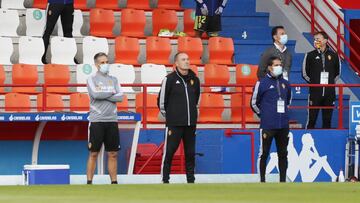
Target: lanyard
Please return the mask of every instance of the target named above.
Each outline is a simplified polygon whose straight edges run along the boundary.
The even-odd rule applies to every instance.
[[[279,98],[279,99],[283,99],[281,97],[281,92],[279,80],[277,78],[277,90]]]

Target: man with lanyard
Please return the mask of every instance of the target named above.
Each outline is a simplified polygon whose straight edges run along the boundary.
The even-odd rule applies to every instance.
[[[289,115],[288,106],[291,101],[291,88],[289,82],[282,77],[283,70],[281,60],[279,57],[270,57],[268,64],[268,74],[257,82],[254,88],[251,102],[251,106],[253,110],[260,118],[261,137],[259,154],[260,162],[259,167],[261,182],[265,182],[266,165],[273,138],[275,139],[278,157],[278,162],[280,177],[280,182],[286,182],[287,160],[288,151],[287,151],[289,128]]]
[[[95,74],[90,76],[87,81],[87,87],[90,99],[89,126],[88,149],[90,151],[87,166],[87,184],[92,184],[97,158],[103,143],[108,156],[108,170],[112,184],[117,184],[117,157],[120,146],[117,112],[117,102],[121,102],[123,98],[123,92],[116,78],[109,75],[109,71],[108,56],[104,53],[99,53],[94,56],[95,64],[98,70]]]
[[[202,36],[205,31],[209,37],[215,37],[219,35],[219,30],[220,32],[222,28],[221,23],[221,16],[226,5],[228,0],[195,0],[197,5],[196,8],[196,14],[194,30],[196,31],[196,37],[200,37]]]
[[[331,50],[327,45],[328,39],[328,35],[324,32],[320,31],[314,35],[314,45],[316,49],[306,54],[304,61],[302,70],[303,78],[310,84],[335,84],[338,79],[339,79],[341,70],[341,63],[337,53]],[[335,87],[309,87],[309,106],[322,106],[333,107],[335,102]],[[322,127],[327,129],[331,128],[331,121],[333,109],[322,109],[322,121],[323,119]],[[319,110],[320,109],[309,109],[307,127],[307,129],[315,128],[315,126]]]
[[[291,70],[292,60],[292,55],[288,49],[287,49],[286,45],[288,41],[288,37],[285,30],[283,26],[277,26],[272,29],[272,33],[271,33],[274,44],[263,52],[260,59],[257,75],[259,79],[267,75],[267,64],[270,57],[275,56],[279,57],[281,59],[282,63],[282,67],[284,68],[283,73],[283,78],[287,80],[289,79],[289,74]]]
[[[158,106],[166,121],[165,147],[162,170],[162,179],[163,183],[169,183],[172,160],[174,155],[182,139],[183,140],[185,155],[186,169],[187,183],[194,183],[195,179],[194,173],[195,171],[195,143],[196,139],[195,135],[197,120],[197,106],[200,95],[200,83],[199,79],[196,75],[190,68],[190,64],[188,54],[180,52],[176,54],[174,58],[176,69],[164,78],[158,98]]]

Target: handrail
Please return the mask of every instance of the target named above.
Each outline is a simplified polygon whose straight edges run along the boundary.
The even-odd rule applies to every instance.
[[[344,110],[348,108],[344,106],[343,100],[344,88],[349,88],[360,87],[360,84],[330,84],[326,85],[318,84],[291,84],[291,87],[297,88],[298,87],[334,87],[339,89],[338,99],[339,103],[337,107],[331,106],[318,107],[316,106],[290,106],[289,109],[338,109],[339,113],[338,120],[338,129],[344,129],[343,118],[343,114]],[[254,87],[250,84],[228,84],[218,85],[204,84],[200,87],[212,87],[216,86],[229,87],[241,87],[241,92],[228,92],[225,94],[242,94],[242,104],[237,107],[242,109],[241,122],[241,129],[245,129],[247,123],[245,115],[245,110],[249,107],[245,104],[246,98],[246,94],[250,94],[246,90],[247,87]],[[46,100],[47,88],[56,87],[85,87],[87,84],[58,84],[56,85],[44,84],[28,85],[14,84],[2,84],[0,87],[39,87],[43,88],[41,92],[38,92],[38,94],[43,94],[43,104],[42,111],[47,111],[47,102]],[[122,87],[142,87],[143,91],[143,107],[142,105],[143,128],[146,129],[148,124],[147,117],[147,110],[146,112],[147,104],[147,87],[159,87],[161,84],[123,84]],[[232,107],[212,107],[210,108],[234,108]],[[221,123],[240,123],[238,122],[227,122],[225,121]],[[69,92],[66,94],[71,94],[76,92]],[[22,107],[13,107],[19,109]],[[11,92],[4,92],[7,93],[13,93]]]
[[[306,9],[303,1],[299,0],[285,0],[285,4],[288,5],[293,2],[293,4],[311,25],[311,33],[314,34],[316,30],[324,30],[323,26],[319,24],[315,17],[315,14],[319,14],[319,15],[326,24],[328,26],[336,33],[337,39],[329,38],[329,45],[335,50],[339,53],[339,55],[347,61],[353,69],[354,71],[359,72],[360,70],[360,65],[355,64],[353,60],[352,61],[349,55],[348,57],[345,53],[341,48],[342,42],[349,49],[356,59],[360,61],[360,51],[355,49],[350,43],[346,40],[341,32],[341,24],[349,31],[350,36],[352,36],[356,41],[360,43],[360,38],[350,27],[344,20],[336,11],[327,0],[323,1],[331,13],[336,16],[337,20],[337,25],[335,25],[328,20],[315,3],[315,0],[307,0],[310,4],[311,7],[310,12]]]

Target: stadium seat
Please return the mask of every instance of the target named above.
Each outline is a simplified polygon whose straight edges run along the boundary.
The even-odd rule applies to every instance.
[[[153,37],[148,37],[146,40],[146,62],[148,63],[161,64],[168,65],[170,62],[169,58],[172,50],[169,38],[164,38],[152,36]]]
[[[113,33],[113,29],[115,25],[115,21],[114,12],[115,11],[96,8],[97,9],[91,9],[90,12],[90,35],[100,37],[105,37],[110,38],[114,37]]]
[[[0,37],[0,45],[1,43],[0,50],[0,64],[7,65],[11,65],[11,57],[13,53],[14,49],[12,41],[12,39],[7,37]]]
[[[97,70],[98,69],[94,66],[96,65],[84,64],[79,64],[81,65],[77,65],[76,72],[76,80],[77,84],[85,84],[87,83],[87,79],[90,75],[94,74]],[[77,87],[77,92],[88,92],[86,87]]]
[[[160,30],[163,29],[167,29],[171,31],[172,31],[176,30],[178,22],[178,19],[177,14],[175,10],[158,9],[154,9],[153,12],[152,16],[153,32],[152,30],[153,36],[157,36],[158,35]]]
[[[83,38],[83,63],[86,64],[94,64],[94,57],[97,53],[102,52],[108,54],[109,50],[109,47],[108,42],[106,38],[102,38],[90,36],[86,36],[88,37]]]
[[[254,116],[254,114],[250,106],[250,102],[252,94],[247,93],[245,96],[245,103],[243,103],[242,93],[238,93],[236,94],[232,94],[231,97],[231,120],[234,122],[241,122],[243,117],[242,118],[243,107],[244,109],[243,104],[245,105],[245,121],[248,122],[257,122],[257,121]]]
[[[117,110],[120,111],[125,111],[125,112],[129,111],[129,103],[128,98],[126,94],[125,95],[124,93],[122,102],[117,102]]]
[[[6,78],[4,69],[3,65],[0,65],[0,85],[3,85],[4,83]],[[4,87],[0,87],[0,93],[3,93],[4,91]]]
[[[233,40],[232,38],[214,37],[213,37],[209,39],[208,50],[209,48],[209,63],[216,64],[224,64],[228,65],[233,64],[234,47]]]
[[[33,0],[33,4],[32,6],[33,8],[46,9],[48,2],[47,0]]]
[[[157,7],[159,8],[168,9],[177,10],[181,10],[181,0],[158,0]]]
[[[56,37],[52,37],[51,40],[51,62],[54,64],[58,64],[75,65],[74,58],[77,52],[77,48],[75,39],[74,38]],[[64,46],[65,47],[67,48],[65,50]]]
[[[12,84],[17,85],[34,85],[38,84],[38,73],[37,66],[35,65],[15,64],[12,67]],[[37,87],[13,87],[11,92],[22,93],[37,93],[36,88]]]
[[[1,8],[6,9],[25,9],[24,4],[24,0],[1,0]]]
[[[110,75],[115,77],[117,78],[119,83],[122,84],[133,84],[135,80],[135,71],[133,66],[132,65],[116,64],[112,64],[110,68]],[[129,93],[133,93],[134,91],[132,87],[122,87],[123,92]]]
[[[146,103],[146,117],[147,122],[157,122],[159,121],[158,117],[159,113],[159,110],[157,106],[157,99],[158,95],[156,94],[147,94]],[[143,99],[143,93],[139,93],[137,94],[136,95],[136,103],[135,101],[136,107],[136,111],[137,113],[141,113],[143,118],[142,118],[144,121],[143,106],[144,108]]]
[[[143,64],[141,67],[141,82],[144,84],[159,84],[159,86],[157,87],[148,87],[147,90],[148,93],[158,93],[160,90],[160,85],[162,81],[166,76],[167,74],[166,67],[163,65],[147,64]]]
[[[195,10],[191,9],[186,9],[184,12],[184,18],[183,16],[184,26],[184,31],[187,35],[188,36],[192,37],[195,36],[194,25],[195,27]]]
[[[191,64],[202,64],[202,60],[203,48],[202,42],[200,38],[184,37],[179,37],[178,40],[178,52],[184,52],[188,54],[190,61]]]
[[[150,1],[148,0],[127,0],[127,6],[125,7],[129,8],[140,9],[144,10],[148,10],[152,9],[150,7]]]
[[[199,111],[199,119],[198,117],[199,122],[203,122],[207,123],[212,122],[222,122],[222,114],[224,110],[224,100],[222,95],[220,94],[206,93],[202,93],[200,98]]]
[[[78,10],[74,10],[74,14],[73,29],[72,33],[73,37],[82,37],[83,35],[81,33],[81,29],[83,25],[83,15],[81,10],[77,9]],[[61,18],[59,18],[57,23],[58,29],[58,36],[63,36],[63,31],[61,22]]]
[[[69,83],[70,79],[70,71],[68,66],[66,65],[50,64],[46,64],[44,67],[44,81],[46,85],[65,85]],[[64,86],[65,87],[47,87],[47,92],[52,93],[68,93],[68,87]]]
[[[74,8],[77,9],[84,11],[89,10],[87,4],[87,0],[74,0]]]
[[[46,14],[45,10],[38,9],[34,8],[36,9],[26,9],[26,35],[28,36],[32,36],[41,37],[43,34],[45,28],[46,22]]]
[[[133,38],[120,36],[115,39],[115,63],[129,64],[134,65],[139,65],[138,60],[140,52],[140,48],[139,41],[137,38]]]
[[[18,26],[20,25],[19,14],[17,10],[12,10],[0,9],[0,36],[16,37],[18,36],[17,31]]]
[[[144,10],[127,9],[123,9],[121,13],[121,35],[123,36],[136,37],[144,37],[145,35],[146,18]]]
[[[251,87],[246,87],[245,90],[248,93],[252,93],[253,86],[254,86],[258,79],[257,78],[257,71],[258,67],[257,65],[239,64],[236,67],[236,84],[240,85],[241,84],[247,85],[251,85]],[[239,92],[243,91],[241,87],[238,87],[235,89]]]
[[[95,7],[97,8],[113,10],[120,10],[119,3],[119,1],[117,0],[105,0],[107,1],[101,0],[96,0]]]
[[[206,64],[204,68],[204,81],[206,85],[212,85],[217,86],[213,89],[213,88],[206,87],[205,90],[205,91],[209,92],[212,88],[214,91],[215,89],[219,89],[222,85],[228,85],[230,79],[230,75],[228,67],[225,65]]]
[[[30,96],[26,94],[14,93],[7,93],[5,96],[5,111],[10,112],[28,112],[32,109],[31,108]]]
[[[89,111],[90,101],[89,95],[84,93],[75,93],[70,95],[70,111],[88,112]]]
[[[41,60],[41,58],[44,52],[44,48],[43,39],[39,37],[35,37],[21,36],[19,39],[19,63],[24,64],[38,65],[42,65],[43,64]]]
[[[39,94],[37,97],[37,107],[38,111],[63,111],[64,109],[64,103],[62,99],[62,95],[58,94],[46,94],[46,102],[45,109],[43,109],[43,94]]]

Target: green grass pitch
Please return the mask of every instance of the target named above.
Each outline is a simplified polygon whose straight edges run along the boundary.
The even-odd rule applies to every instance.
[[[88,185],[54,186],[0,186],[0,202],[5,203],[93,203],[123,202],[132,203],[144,202],[148,203],[159,202],[168,203],[175,202],[182,203],[189,202],[210,203],[214,202],[221,203],[227,202],[248,203],[324,203],[336,203],[340,202],[351,203],[360,203],[360,183],[301,183],[279,184],[269,183],[267,184],[253,183],[251,184],[197,184],[143,185]]]

